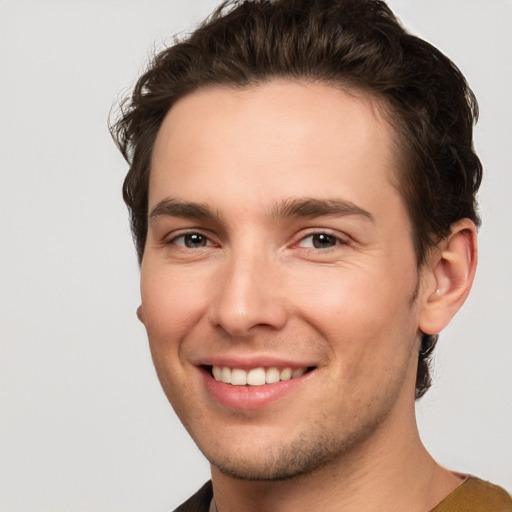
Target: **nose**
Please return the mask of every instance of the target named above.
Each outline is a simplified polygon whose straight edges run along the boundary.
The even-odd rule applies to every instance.
[[[236,337],[247,337],[252,335],[258,330],[278,331],[284,327],[288,319],[288,313],[287,302],[281,282],[281,274],[277,264],[263,254],[259,254],[254,251],[247,251],[243,253],[234,254],[225,262],[219,281],[214,300],[210,303],[210,319],[214,326],[223,330],[231,336]]]

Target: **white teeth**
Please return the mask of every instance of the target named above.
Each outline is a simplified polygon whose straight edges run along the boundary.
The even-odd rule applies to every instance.
[[[266,378],[265,368],[256,368],[251,370],[247,373],[247,384],[254,386],[260,386],[264,384],[265,384]]]
[[[306,371],[305,367],[293,369],[289,367],[284,368],[280,370],[276,367],[271,367],[266,369],[262,367],[258,367],[247,371],[241,369],[216,366],[212,366],[212,373],[215,380],[229,384],[239,386],[249,385],[252,386],[261,386],[265,384],[271,384],[296,378],[302,376]]]
[[[247,374],[248,373],[243,370],[239,369],[232,369],[231,374],[231,384],[234,385],[246,385],[247,383]]]
[[[219,381],[223,380],[222,379],[222,368],[218,366],[213,366],[212,368],[212,372],[215,379]]]
[[[280,378],[280,372],[278,368],[272,367],[273,368],[268,368],[266,372],[266,377],[265,379],[266,383],[270,384],[274,383],[279,382]]]
[[[297,369],[293,370],[291,378],[293,379],[301,376],[305,373],[306,369],[304,368],[295,368]]]
[[[287,380],[291,379],[292,375],[292,369],[290,368],[283,368],[285,369],[281,370],[280,376],[280,380]]]
[[[227,383],[231,383],[231,369],[228,367],[222,367],[221,374],[221,378],[222,382]]]

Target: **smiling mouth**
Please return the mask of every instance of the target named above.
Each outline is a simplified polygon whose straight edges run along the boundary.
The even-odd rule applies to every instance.
[[[282,368],[272,367],[259,367],[247,370],[214,365],[205,367],[205,368],[215,380],[221,382],[235,386],[262,386],[266,384],[272,384],[297,378],[315,369],[315,367],[300,367],[296,368],[286,367]]]

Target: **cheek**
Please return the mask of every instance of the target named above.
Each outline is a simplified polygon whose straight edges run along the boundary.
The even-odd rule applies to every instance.
[[[153,267],[149,261],[143,263],[141,271],[141,291],[143,320],[147,333],[152,357],[157,374],[163,388],[169,400],[175,408],[180,408],[181,398],[186,391],[183,384],[186,380],[182,346],[184,338],[195,321],[197,305],[193,301],[192,287],[187,287],[177,272],[172,272],[164,266]]]
[[[157,269],[146,263],[141,272],[141,296],[146,328],[151,342],[174,340],[185,334],[198,320],[206,304],[206,294],[204,288],[200,285],[205,281],[199,276],[192,276],[187,272],[175,267],[162,267]]]
[[[416,331],[414,314],[409,302],[414,291],[415,273],[404,279],[381,272],[372,272],[368,269],[334,269],[323,269],[323,275],[317,275],[313,272],[304,273],[301,282],[301,291],[297,289],[293,294],[299,298],[296,304],[298,313],[327,340],[331,354],[348,373],[355,374],[363,369],[367,372],[384,372],[386,365],[393,366],[408,356]]]
[[[299,279],[294,279],[296,286],[290,293],[293,297],[297,309],[321,330],[328,334],[338,331],[348,334],[353,331],[359,336],[364,337],[367,330],[372,330],[377,326],[385,323],[388,318],[387,312],[399,307],[400,296],[406,292],[394,289],[388,279],[376,275],[367,269],[339,268],[324,268],[311,270],[302,274]]]

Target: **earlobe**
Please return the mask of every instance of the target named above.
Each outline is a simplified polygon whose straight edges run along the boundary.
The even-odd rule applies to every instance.
[[[144,311],[142,303],[137,309],[136,313],[137,317],[141,323],[145,325],[145,318]]]
[[[433,252],[431,261],[427,263],[427,271],[430,275],[429,283],[430,289],[425,290],[426,296],[421,308],[418,327],[424,334],[436,334],[446,327],[464,303],[469,293],[475,276],[477,260],[477,234],[475,224],[470,219],[462,219],[453,225],[450,235],[440,243],[437,250]]]

